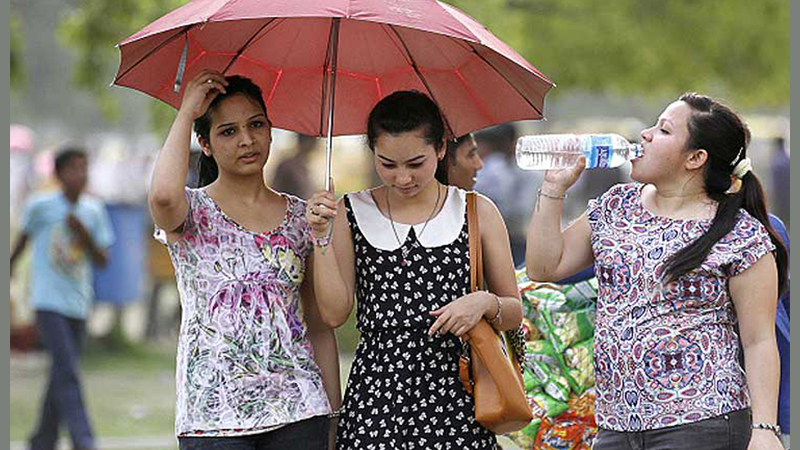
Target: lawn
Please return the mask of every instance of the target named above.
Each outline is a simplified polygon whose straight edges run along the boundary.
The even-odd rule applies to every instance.
[[[174,407],[175,402],[174,381],[175,350],[173,345],[158,347],[134,345],[125,345],[114,350],[90,342],[82,366],[84,392],[90,414],[101,448],[113,450],[154,449],[171,449],[176,447],[173,435]],[[25,448],[23,443],[32,429],[46,381],[46,373],[49,363],[44,353],[36,352],[23,355],[12,355],[10,367],[10,436],[13,450]],[[343,354],[341,367],[343,392],[352,357]],[[509,450],[518,448],[504,438],[500,439],[503,448]],[[64,438],[61,442],[62,448],[67,448],[66,430],[62,430]]]
[[[82,366],[84,393],[92,421],[98,436],[118,438],[148,436],[172,436],[173,426],[175,396],[174,389],[174,350],[145,347],[130,347],[116,351],[94,347],[88,349]],[[32,429],[45,386],[49,362],[43,352],[23,355],[12,355],[10,369],[10,441],[25,440]]]

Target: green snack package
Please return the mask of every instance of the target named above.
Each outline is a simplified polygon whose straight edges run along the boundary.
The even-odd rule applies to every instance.
[[[569,383],[565,377],[560,372],[557,366],[552,367],[541,361],[534,361],[530,364],[534,375],[540,379],[543,391],[555,399],[565,403],[569,397],[570,390]]]
[[[528,289],[523,292],[523,296],[533,305],[539,313],[545,309],[552,311],[563,311],[567,310],[567,298],[562,292],[554,287],[555,288],[545,287],[539,287],[535,289]]]
[[[551,418],[556,417],[567,411],[569,407],[567,403],[563,401],[560,401],[544,393],[537,393],[532,396],[531,400],[535,405],[534,410],[535,412],[537,408],[544,411],[544,416]],[[534,418],[537,416],[534,412]]]
[[[581,395],[588,388],[594,386],[593,337],[575,345],[565,350],[563,354],[557,355],[561,372],[568,382],[570,387],[576,394]]]
[[[569,347],[577,343],[592,337],[594,333],[595,309],[592,307],[570,312],[553,312],[546,309],[541,310],[543,331],[553,345],[554,348],[557,353],[562,353]],[[537,322],[536,326],[541,326]]]
[[[561,292],[565,295],[567,307],[571,310],[587,308],[596,303],[597,293],[598,288],[596,278],[592,278],[590,279],[573,284],[563,285],[561,288]]]
[[[541,387],[541,380],[537,377],[535,375],[530,368],[526,366],[523,370],[523,379],[526,393],[531,394]]]
[[[526,342],[525,347],[526,360],[530,362],[537,361],[541,361],[550,366],[557,366],[558,362],[556,358],[556,354],[551,343],[548,340],[543,339],[539,340]]]
[[[535,441],[537,435],[539,430],[542,419],[541,417],[535,417],[526,427],[521,430],[521,433],[532,440]],[[533,442],[530,443],[533,444]]]

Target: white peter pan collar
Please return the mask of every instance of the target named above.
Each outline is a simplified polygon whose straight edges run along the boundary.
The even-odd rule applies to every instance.
[[[413,225],[393,222],[398,236],[395,236],[390,219],[380,212],[369,190],[348,194],[352,210],[359,228],[369,244],[378,249],[389,251],[393,251],[401,247],[396,238],[402,242],[406,241],[411,228],[413,227],[417,238],[421,245],[427,248],[437,247],[447,245],[455,241],[458,237],[464,224],[466,203],[466,192],[453,186],[448,186],[447,197],[444,205],[439,213],[429,221],[424,233],[420,236],[424,226],[424,222]]]

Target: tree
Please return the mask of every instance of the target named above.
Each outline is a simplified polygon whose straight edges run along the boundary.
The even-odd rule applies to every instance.
[[[22,59],[24,51],[23,41],[20,29],[21,25],[19,17],[12,9],[10,16],[10,86],[12,91],[18,91],[24,88],[25,84],[25,72]]]
[[[66,45],[77,50],[78,60],[74,67],[74,78],[77,86],[93,93],[99,107],[108,118],[112,120],[118,117],[118,103],[108,87],[108,80],[112,80],[119,57],[119,52],[115,45],[127,37],[167,12],[186,2],[178,0],[80,0],[78,6],[63,21],[58,31],[60,37]],[[154,131],[165,134],[176,112],[170,107],[154,99],[150,105],[151,122]]]
[[[789,2],[781,0],[764,0],[759,2],[732,0],[722,3],[709,0],[618,0],[611,2],[600,0],[452,0],[453,4],[480,21],[559,85],[554,93],[576,89],[597,92],[651,96],[676,95],[688,90],[702,91],[750,106],[789,106],[789,59]]]
[[[784,0],[729,0],[723,3],[710,0],[617,0],[613,2],[602,0],[447,0],[480,21],[559,85],[551,96],[574,90],[651,97],[674,96],[688,90],[698,90],[746,106],[787,107],[789,102],[789,3]],[[184,3],[178,0],[80,0],[72,15],[65,19],[59,31],[65,43],[78,51],[79,60],[75,67],[75,78],[78,86],[93,92],[104,111],[114,115],[115,103],[107,87],[119,54],[114,45],[158,17]],[[164,131],[174,111],[155,100],[151,109],[155,129]]]

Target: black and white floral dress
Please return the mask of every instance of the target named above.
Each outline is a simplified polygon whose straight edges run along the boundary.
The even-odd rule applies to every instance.
[[[337,449],[405,449],[497,449],[495,435],[475,421],[473,399],[462,387],[458,374],[459,339],[451,334],[430,338],[426,332],[435,320],[429,313],[468,293],[470,271],[465,192],[450,186],[442,211],[430,220],[422,235],[423,224],[411,226],[395,222],[396,233],[406,250],[408,264],[403,264],[403,250],[398,243],[390,222],[378,209],[369,190],[345,196],[346,212],[354,243],[356,276],[357,326],[361,334],[348,381],[337,437]]]

